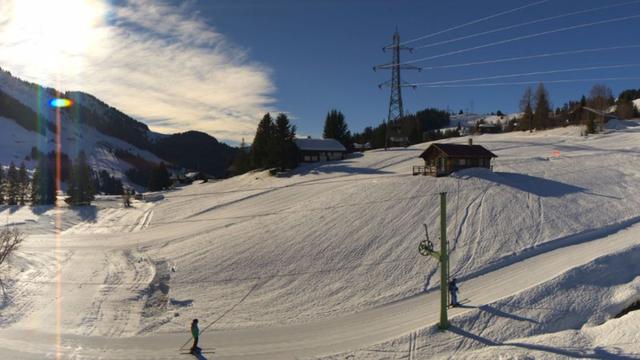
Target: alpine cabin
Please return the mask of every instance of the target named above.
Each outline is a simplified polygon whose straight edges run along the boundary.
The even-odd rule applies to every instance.
[[[456,171],[469,168],[480,167],[491,169],[491,159],[498,156],[480,145],[473,145],[470,138],[469,145],[453,144],[445,144],[435,143],[429,146],[420,156],[425,162],[425,166],[413,166],[413,175],[446,176]]]

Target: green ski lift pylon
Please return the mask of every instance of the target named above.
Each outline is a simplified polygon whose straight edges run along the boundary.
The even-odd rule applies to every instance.
[[[430,241],[428,233],[428,228],[426,224],[424,224],[426,237],[419,245],[419,253],[424,256],[431,256],[435,258],[440,262],[441,268],[441,279],[440,283],[441,297],[441,304],[439,330],[446,330],[448,327],[448,314],[447,316],[448,302],[448,248],[446,234],[446,192],[440,193],[440,220],[441,234],[440,251],[435,251],[433,243]]]

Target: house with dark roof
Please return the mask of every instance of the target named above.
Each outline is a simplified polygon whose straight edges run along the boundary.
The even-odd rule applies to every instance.
[[[335,160],[340,160],[344,159],[347,151],[345,147],[338,141],[334,139],[321,139],[299,138],[294,140],[295,144],[298,149],[299,159],[300,162],[311,162]]]
[[[491,169],[491,159],[497,157],[495,154],[480,145],[473,145],[471,139],[469,139],[469,145],[455,144],[447,144],[435,143],[430,145],[420,156],[425,162],[425,166],[413,166],[413,175],[446,176],[456,171],[469,168],[480,167]]]

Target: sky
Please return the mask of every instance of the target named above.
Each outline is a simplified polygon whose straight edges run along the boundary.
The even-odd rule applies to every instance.
[[[360,131],[367,126],[376,126],[387,117],[390,89],[377,86],[391,78],[390,70],[373,71],[373,66],[390,62],[392,53],[383,51],[397,27],[403,42],[415,49],[401,53],[401,61],[424,67],[421,71],[403,70],[402,80],[421,86],[402,88],[406,114],[429,107],[485,113],[518,111],[519,100],[528,83],[544,82],[556,107],[587,93],[595,82],[608,85],[616,96],[623,89],[640,88],[640,42],[637,38],[640,20],[640,0],[501,0],[473,1],[365,0],[65,0],[0,0],[0,67],[23,79],[66,90],[85,90],[149,125],[153,130],[168,133],[200,129],[229,144],[252,140],[257,123],[265,112],[283,112],[289,115],[301,136],[321,137],[325,114],[333,108],[343,112],[351,131]],[[495,60],[515,57],[524,59],[497,62]]]

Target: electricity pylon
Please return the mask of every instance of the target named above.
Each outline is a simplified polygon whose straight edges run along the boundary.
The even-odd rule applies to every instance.
[[[394,131],[399,133],[397,121],[404,116],[402,96],[401,88],[409,86],[415,88],[415,86],[403,83],[401,80],[401,70],[421,70],[421,68],[410,64],[404,64],[400,62],[400,50],[407,50],[412,51],[413,48],[401,45],[399,33],[397,27],[393,37],[393,43],[384,47],[382,51],[393,50],[392,59],[392,63],[374,66],[373,69],[375,71],[379,69],[390,69],[392,73],[392,77],[390,81],[385,82],[379,85],[379,89],[386,85],[390,87],[391,91],[388,116],[386,125],[385,142],[385,150],[387,150],[390,135],[389,128],[392,127]]]

